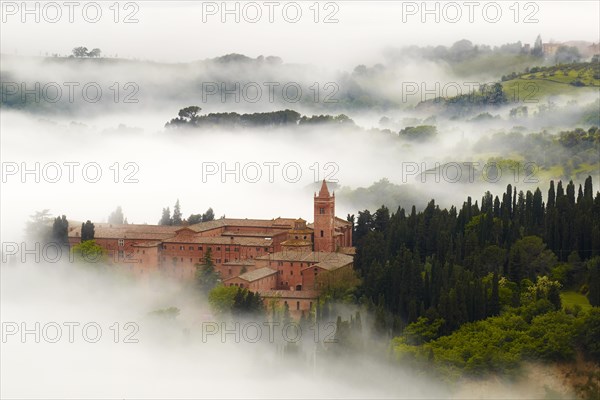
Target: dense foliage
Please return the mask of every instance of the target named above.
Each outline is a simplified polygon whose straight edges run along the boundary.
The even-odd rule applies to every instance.
[[[208,299],[212,309],[216,313],[220,315],[229,314],[236,316],[250,316],[254,314],[259,314],[265,312],[263,302],[259,293],[252,292],[245,288],[230,286],[218,285],[210,291]]]
[[[173,119],[165,125],[168,128],[218,128],[280,127],[303,125],[332,124],[342,124],[354,126],[354,122],[350,118],[343,114],[335,116],[329,115],[323,115],[303,116],[297,112],[289,109],[279,111],[265,112],[257,112],[249,114],[240,114],[235,112],[223,113],[211,113],[204,115],[197,114],[202,110],[197,106],[189,106],[180,110],[177,118]]]
[[[594,308],[587,312],[569,312],[553,310],[551,305],[546,301],[541,300],[526,307],[512,309],[499,316],[480,321],[465,324],[453,334],[420,344],[410,343],[410,334],[401,335],[393,340],[394,351],[398,358],[417,367],[434,365],[447,376],[470,375],[483,375],[491,373],[517,373],[524,360],[545,362],[574,360],[577,350],[583,351],[590,359],[600,362],[600,354],[597,342],[597,336],[600,332],[600,309]]]
[[[441,320],[439,334],[448,334],[464,324],[500,314],[501,308],[524,305],[533,298],[547,300],[559,308],[558,288],[540,281],[539,277],[550,276],[560,285],[587,291],[591,301],[595,302],[598,284],[598,258],[600,254],[600,191],[593,197],[592,180],[589,176],[577,191],[574,182],[567,183],[566,190],[560,180],[556,186],[551,182],[545,203],[540,190],[519,192],[509,184],[501,198],[486,192],[480,204],[468,198],[461,208],[440,209],[432,200],[422,212],[417,212],[414,205],[409,215],[402,207],[392,214],[384,205],[373,214],[366,210],[356,217],[354,237],[356,247],[355,268],[364,281],[357,294],[377,308],[377,326],[381,333],[399,334],[406,325],[425,317],[430,321]]]

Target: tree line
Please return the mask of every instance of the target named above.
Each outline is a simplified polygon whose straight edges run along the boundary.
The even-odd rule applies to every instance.
[[[168,225],[173,226],[190,225],[195,224],[201,222],[206,222],[211,221],[215,219],[215,217],[213,209],[209,207],[205,213],[199,214],[191,214],[187,219],[183,219],[182,216],[180,203],[178,198],[175,204],[173,210],[173,214],[171,215],[170,207],[163,208],[161,218],[158,223],[160,225]]]
[[[347,219],[354,224],[355,268],[362,280],[356,296],[375,305],[380,331],[401,332],[406,325],[424,317],[431,321],[442,319],[441,333],[448,334],[463,324],[497,315],[504,306],[520,307],[524,295],[537,288],[539,277],[546,276],[559,285],[536,294],[549,300],[557,308],[561,308],[557,287],[574,288],[587,295],[592,305],[600,305],[600,191],[593,195],[592,178],[588,177],[577,189],[572,180],[564,187],[562,181],[551,181],[545,203],[540,189],[524,193],[511,186],[499,197],[486,192],[479,203],[469,197],[460,208],[440,209],[432,199],[421,213],[414,206],[409,214],[401,207],[393,214],[384,205],[372,214],[367,210],[358,213],[358,218],[349,215]]]
[[[201,108],[197,106],[189,106],[180,110],[177,117],[166,123],[165,128],[204,128],[227,127],[281,127],[301,125],[336,124],[341,124],[354,126],[354,121],[347,116],[342,114],[336,116],[328,115],[323,115],[303,116],[299,113],[290,109],[270,112],[260,112],[248,114],[240,114],[235,112],[223,113],[210,113],[206,115],[200,115]]]

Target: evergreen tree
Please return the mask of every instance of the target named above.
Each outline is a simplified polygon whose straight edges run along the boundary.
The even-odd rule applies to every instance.
[[[69,224],[67,220],[65,215],[62,215],[62,217],[56,217],[52,226],[51,241],[60,245],[65,245],[65,246],[69,244],[68,235],[68,230]]]
[[[598,271],[588,266],[587,275],[583,270],[584,263],[600,253],[600,191],[593,196],[590,177],[575,198],[575,186],[570,182],[564,191],[562,182],[551,183],[546,206],[540,188],[525,194],[510,185],[500,199],[488,192],[481,198],[481,209],[467,197],[461,208],[440,209],[432,200],[421,213],[413,206],[409,216],[401,207],[387,218],[385,210],[381,208],[372,217],[368,209],[359,213],[355,230],[356,248],[354,266],[363,283],[357,290],[357,297],[363,297],[374,306],[376,329],[383,333],[400,330],[406,322],[415,321],[424,316],[432,320],[444,318],[443,333],[449,333],[464,323],[500,314],[502,302],[510,302],[514,306],[526,305],[531,283],[555,273],[560,258],[569,268],[564,281],[579,286],[588,283],[590,302],[599,302]],[[545,290],[540,296],[555,308],[560,307],[559,287]]]
[[[550,301],[554,306],[555,310],[560,310],[562,306],[561,302],[559,286],[553,285],[549,287],[548,296],[548,301]]]
[[[589,275],[588,282],[588,292],[587,296],[589,301],[592,306],[600,306],[600,257],[595,257],[592,259],[588,260],[587,265]]]
[[[108,219],[108,223],[111,224],[121,225],[124,224],[124,217],[121,206],[119,206],[109,215]]]
[[[208,208],[208,209],[202,216],[202,222],[214,221],[214,212],[212,208]]]
[[[383,205],[376,211],[373,220],[373,228],[377,231],[381,232],[385,232],[389,223],[390,217],[389,209]]]
[[[27,240],[31,242],[37,242],[46,243],[52,240],[52,219],[50,216],[49,209],[44,209],[44,210],[35,212],[35,214],[30,216],[30,219],[27,223],[25,228]]]
[[[197,285],[204,293],[208,293],[216,286],[220,279],[219,275],[215,268],[214,264],[212,260],[212,252],[209,246],[204,257],[203,264],[195,264],[196,272],[195,276]]]
[[[162,215],[162,216],[159,222],[159,225],[173,225],[173,221],[171,217],[170,209],[168,206],[167,208],[163,208]]]
[[[287,301],[284,302],[284,306],[283,313],[282,322],[284,326],[290,323],[291,322],[291,318],[290,313],[289,306],[287,302]]]
[[[373,222],[373,218],[369,210],[359,211],[359,215],[357,220],[356,229],[353,236],[353,242],[358,245],[364,237],[372,230]]]
[[[172,219],[172,225],[177,226],[183,225],[182,224],[182,214],[181,212],[179,199],[178,198],[174,207]]]
[[[543,45],[541,37],[541,35],[538,35],[536,39],[533,47],[531,51],[531,55],[538,57],[542,57],[543,55]]]
[[[95,228],[93,223],[89,220],[88,220],[84,223],[82,223],[81,234],[81,242],[84,242],[89,240],[93,240],[95,235]]]

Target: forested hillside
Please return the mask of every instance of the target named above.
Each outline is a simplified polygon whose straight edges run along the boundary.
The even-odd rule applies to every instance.
[[[440,209],[433,199],[423,211],[417,213],[415,207],[408,213],[402,207],[392,214],[385,206],[372,213],[367,210],[360,212],[356,219],[354,240],[357,247],[355,266],[363,281],[358,297],[363,296],[377,306],[380,331],[398,333],[407,325],[425,316],[430,321],[443,320],[439,327],[439,334],[451,333],[463,324],[499,314],[503,307],[520,307],[524,297],[533,290],[534,296],[547,298],[557,310],[561,308],[559,289],[573,289],[586,294],[592,305],[600,305],[599,283],[600,253],[600,193],[593,194],[592,180],[589,176],[578,188],[571,181],[564,187],[560,180],[556,186],[553,181],[544,199],[540,189],[524,193],[508,185],[506,192],[499,197],[486,192],[480,202],[468,198],[461,208]],[[543,290],[538,287],[541,277],[548,277],[552,284]]]

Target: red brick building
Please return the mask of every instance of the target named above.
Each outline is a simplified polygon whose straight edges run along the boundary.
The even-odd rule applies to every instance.
[[[319,285],[317,277],[321,274],[329,274],[331,278],[341,275],[342,271],[352,269],[352,227],[350,223],[335,216],[335,194],[330,194],[326,182],[323,181],[320,191],[314,195],[314,223],[308,224],[303,219],[277,218],[269,220],[226,218],[184,226],[95,224],[95,241],[106,250],[111,261],[141,276],[159,272],[176,278],[193,279],[198,265],[203,265],[208,251],[223,283],[229,286],[237,286],[259,292],[266,299],[288,303],[291,311],[305,311],[311,308],[318,295]],[[80,242],[81,226],[73,226],[69,228],[69,242],[74,245]]]

